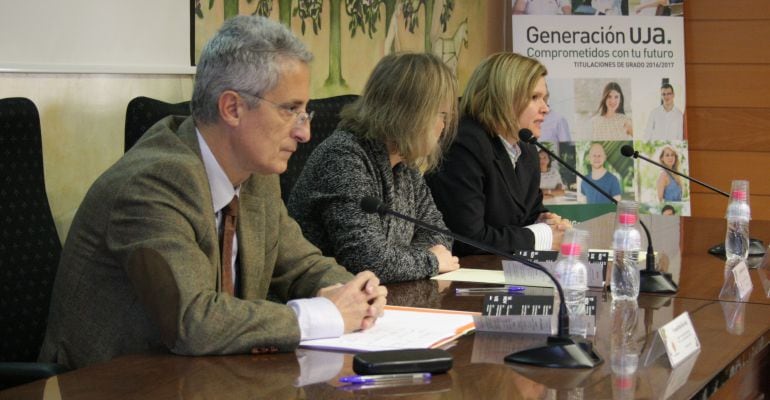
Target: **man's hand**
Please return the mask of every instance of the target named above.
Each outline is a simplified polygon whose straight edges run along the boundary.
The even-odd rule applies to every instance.
[[[450,272],[459,269],[460,266],[458,257],[453,256],[451,252],[443,245],[436,245],[428,249],[437,257],[438,262],[439,272],[440,273]]]
[[[373,326],[377,318],[382,315],[384,307],[386,303],[387,289],[379,284],[379,280],[371,271],[365,271],[356,275],[354,279],[343,285],[339,284],[320,289],[317,295],[327,298],[333,302],[340,312],[343,318],[346,333],[354,331],[367,329]]]

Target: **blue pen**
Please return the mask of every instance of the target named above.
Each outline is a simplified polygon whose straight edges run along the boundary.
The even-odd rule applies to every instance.
[[[456,288],[456,294],[492,293],[503,292],[518,292],[526,290],[526,288],[522,286],[505,286],[501,287],[491,287],[469,288]]]
[[[386,382],[390,383],[395,382],[405,382],[430,380],[431,376],[431,373],[407,373],[405,374],[368,375],[357,375],[341,377],[339,381],[343,383],[362,384],[379,383]]]

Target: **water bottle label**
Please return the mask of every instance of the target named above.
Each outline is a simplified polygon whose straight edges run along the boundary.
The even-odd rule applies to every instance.
[[[751,213],[750,206],[745,202],[731,202],[728,206],[726,216],[727,220],[735,220],[738,222],[748,222],[751,218]]]
[[[635,229],[619,228],[613,234],[612,246],[614,250],[624,250],[628,251],[641,250],[641,233]]]

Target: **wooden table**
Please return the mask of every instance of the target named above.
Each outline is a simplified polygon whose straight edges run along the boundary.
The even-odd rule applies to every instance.
[[[289,398],[336,399],[403,395],[407,398],[466,398],[470,399],[551,398],[573,395],[588,399],[612,398],[621,394],[630,398],[661,398],[666,390],[674,391],[671,398],[684,399],[702,393],[712,393],[722,385],[713,398],[744,398],[761,390],[769,390],[766,377],[770,375],[768,350],[770,339],[770,306],[764,305],[641,295],[632,341],[637,347],[648,346],[655,330],[682,312],[689,311],[703,349],[690,364],[672,371],[662,357],[647,366],[639,365],[637,373],[628,378],[613,375],[610,359],[618,353],[612,347],[612,304],[597,291],[599,298],[595,347],[606,362],[592,370],[559,370],[503,364],[503,357],[514,350],[543,343],[545,337],[479,332],[462,338],[450,350],[454,357],[454,367],[447,374],[435,376],[429,384],[367,389],[352,391],[342,389],[336,380],[339,376],[352,374],[351,355],[305,350],[285,354],[194,357],[167,355],[139,355],[125,356],[106,363],[91,366],[42,381],[0,392],[0,399],[86,399]],[[465,285],[455,282],[441,291],[436,281],[419,281],[390,285],[390,299],[392,304],[464,310],[479,310],[484,299],[480,296],[455,296],[453,288]],[[681,386],[677,386],[676,379],[681,379]]]
[[[724,261],[707,253],[708,248],[715,244],[723,242],[726,228],[724,219],[696,218],[682,218],[682,260],[680,280],[680,290],[676,297],[684,297],[700,299],[717,299],[724,280]],[[754,288],[748,301],[753,303],[770,304],[770,271],[766,268],[749,270]],[[750,222],[750,236],[762,240],[766,246],[770,243],[770,221],[755,221]],[[762,261],[757,258],[749,261],[757,264]]]
[[[591,292],[599,298],[597,309],[597,335],[591,339],[605,363],[589,370],[560,370],[505,364],[502,357],[516,350],[544,343],[546,337],[479,332],[460,338],[451,350],[455,366],[446,374],[436,376],[427,384],[353,390],[342,389],[337,381],[339,376],[352,374],[352,355],[306,350],[286,354],[189,357],[162,354],[125,356],[48,379],[0,392],[0,399],[111,399],[264,398],[279,399],[290,398],[327,399],[399,397],[413,399],[459,399],[576,398],[594,399],[617,398],[661,398],[671,390],[670,399],[684,399],[706,394],[716,398],[755,398],[760,392],[770,393],[770,307],[765,295],[755,288],[749,303],[721,302],[716,299],[722,279],[721,261],[694,248],[683,252],[680,291],[676,296],[640,295],[635,326],[631,326],[633,353],[645,353],[657,328],[684,312],[690,314],[702,347],[699,355],[672,371],[663,356],[646,365],[640,361],[635,375],[623,376],[613,373],[611,360],[627,347],[613,345],[614,320],[611,303],[604,292]],[[424,280],[389,285],[389,304],[478,311],[483,303],[483,296],[454,296],[454,289],[471,285]],[[691,228],[702,234],[696,220],[683,223],[685,234]],[[493,265],[494,258],[464,258]],[[717,243],[709,236],[702,241]]]

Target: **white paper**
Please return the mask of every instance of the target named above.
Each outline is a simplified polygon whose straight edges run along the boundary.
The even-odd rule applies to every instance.
[[[431,279],[436,280],[459,281],[464,282],[485,283],[503,285],[505,282],[503,271],[499,270],[471,269],[473,268],[460,268],[457,270],[431,277]]]
[[[377,319],[375,326],[367,330],[345,334],[337,338],[310,340],[299,342],[302,347],[332,350],[357,351],[373,351],[415,348],[432,348],[442,341],[455,337],[473,329],[473,313],[439,310],[386,306],[384,315]]]

